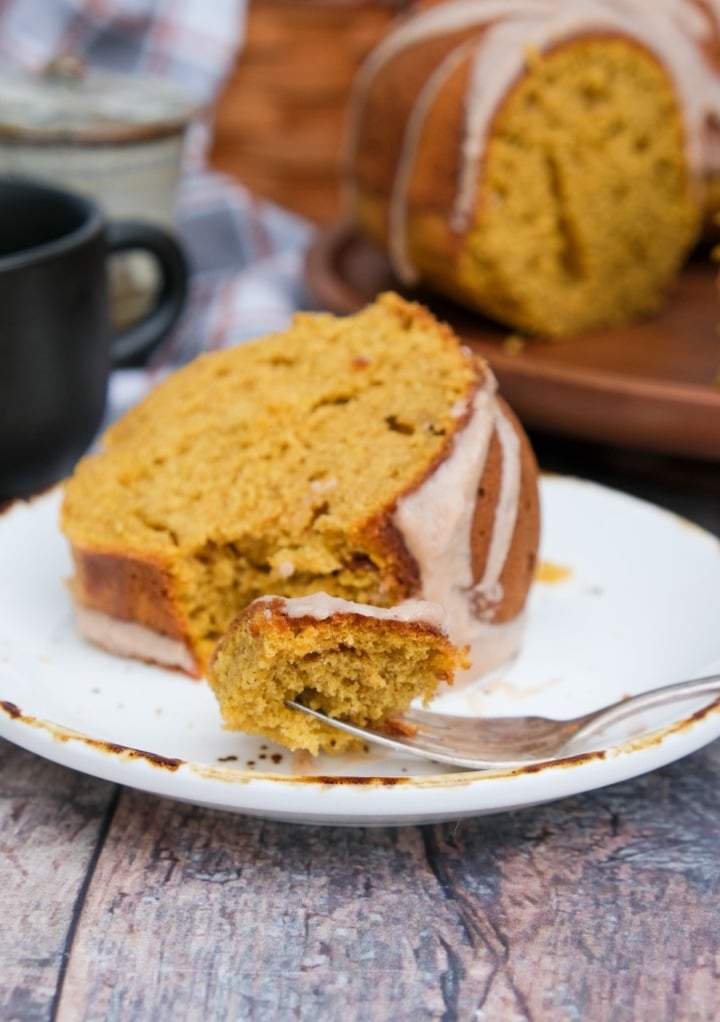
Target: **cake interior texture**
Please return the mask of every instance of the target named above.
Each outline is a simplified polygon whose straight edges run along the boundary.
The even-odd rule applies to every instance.
[[[606,40],[566,46],[536,59],[499,114],[489,147],[480,203],[460,267],[461,288],[476,277],[489,297],[488,311],[530,330],[556,335],[576,332],[598,323],[612,325],[656,312],[699,231],[701,212],[691,196],[684,158],[683,129],[676,98],[665,72],[652,57],[627,41]]]
[[[361,745],[361,741],[285,705],[286,698],[299,701],[326,714],[362,726],[379,726],[394,714],[404,711],[415,697],[428,702],[441,682],[452,682],[455,670],[464,664],[464,657],[437,628],[421,621],[381,619],[346,610],[326,618],[287,615],[286,601],[270,597],[257,601],[239,615],[217,647],[207,678],[218,700],[226,728],[261,735],[293,749],[304,749],[311,753],[344,751]]]
[[[466,119],[473,69],[469,54],[442,80],[426,109],[415,145],[382,157],[392,144],[378,138],[380,107],[394,124],[406,125],[415,101],[401,81],[410,65],[422,63],[424,48],[438,47],[437,39],[401,52],[379,71],[359,112],[358,141],[353,168],[356,217],[369,234],[393,253],[402,252],[397,272],[414,272],[436,288],[523,332],[551,337],[627,322],[655,313],[701,231],[702,205],[688,166],[682,111],[670,76],[656,56],[633,39],[594,32],[538,52],[527,48],[522,73],[493,113],[486,137],[471,140]],[[463,173],[462,158],[473,146],[479,146],[469,214],[457,224],[458,183]]]
[[[65,489],[61,524],[72,545],[75,562],[74,595],[77,603],[118,621],[131,621],[186,644],[195,658],[194,673],[203,674],[217,642],[240,610],[259,596],[273,592],[290,598],[319,590],[363,603],[389,607],[418,592],[418,569],[394,530],[390,516],[399,495],[412,489],[449,453],[455,435],[470,415],[472,396],[487,375],[481,364],[423,309],[389,294],[353,317],[338,318],[325,314],[298,314],[289,331],[204,357],[172,375],[106,433],[101,451],[82,460]],[[534,548],[519,568],[530,584]],[[487,516],[493,520],[494,496],[487,493]]]

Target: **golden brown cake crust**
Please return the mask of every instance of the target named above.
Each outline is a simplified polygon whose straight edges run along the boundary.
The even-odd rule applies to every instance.
[[[256,637],[262,634],[273,632],[278,635],[286,633],[298,634],[310,627],[332,628],[337,615],[319,619],[308,613],[289,616],[286,610],[286,601],[279,597],[270,596],[256,601],[243,611],[231,625],[226,634],[219,642],[214,658],[227,646],[231,632],[240,620],[246,621],[249,633]],[[421,634],[438,635],[438,628],[420,619],[410,620],[389,620],[349,610],[343,610],[342,617],[350,627],[361,627],[370,632],[374,631],[380,636],[390,627],[396,633],[410,637]],[[447,644],[448,652],[451,648],[445,637],[442,642]],[[450,677],[443,677],[443,681],[450,681]],[[458,652],[458,660],[462,659]]]
[[[81,606],[94,610],[116,621],[136,623],[158,634],[187,644],[187,632],[172,594],[173,582],[164,565],[159,561],[141,558],[133,551],[100,552],[72,547],[72,555],[75,572],[70,585],[74,600]],[[199,666],[195,673],[200,676]]]
[[[516,417],[501,398],[500,403],[520,443],[520,470],[521,476],[519,506],[511,544],[500,578],[503,594],[503,598],[493,618],[494,623],[502,623],[511,620],[522,611],[535,575],[540,531],[539,491],[537,486],[538,470],[535,456],[528,438]],[[473,518],[472,543],[473,565],[473,579],[477,583],[483,575],[492,533],[493,501],[487,499],[489,495],[497,494],[502,464],[499,442],[494,435]]]

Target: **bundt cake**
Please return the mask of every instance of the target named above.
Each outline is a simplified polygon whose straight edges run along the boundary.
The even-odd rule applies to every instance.
[[[361,603],[390,607],[408,598],[422,598],[444,606],[450,637],[459,647],[469,645],[475,675],[510,657],[518,646],[526,597],[533,576],[538,540],[537,470],[528,441],[509,409],[498,397],[492,372],[423,308],[388,293],[356,315],[342,318],[323,313],[300,313],[287,331],[227,350],[204,355],[173,374],[105,433],[100,451],[84,457],[65,487],[60,523],[73,548],[74,576],[70,583],[82,632],[92,641],[123,654],[175,666],[197,676],[204,674],[214,647],[234,617],[257,597],[270,594],[296,598],[317,591]]]
[[[377,726],[408,707],[415,697],[428,701],[441,683],[451,683],[458,667],[468,666],[463,653],[451,644],[443,630],[443,609],[427,602],[409,600],[392,609],[376,608],[319,593],[292,599],[264,597],[257,600],[239,614],[220,641],[209,666],[208,680],[217,698],[226,728],[264,736],[294,749],[339,752],[358,744],[357,739],[285,705],[285,699],[298,700],[314,709],[361,726]]]
[[[720,2],[714,0],[451,0],[402,20],[372,52],[360,72],[350,101],[346,169],[350,213],[361,229],[389,252],[397,277],[407,285],[422,282],[522,332],[553,337],[621,323],[654,313],[661,305],[669,285],[717,209],[720,162]]]

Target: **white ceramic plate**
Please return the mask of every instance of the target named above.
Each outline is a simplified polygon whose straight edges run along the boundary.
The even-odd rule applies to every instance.
[[[674,709],[674,719],[651,720],[652,735],[613,734],[609,748],[540,767],[500,772],[452,772],[427,762],[382,751],[314,759],[244,735],[223,731],[214,698],[206,685],[176,673],[117,658],[87,645],[78,637],[64,580],[70,573],[69,555],[57,525],[59,494],[52,493],[27,504],[15,504],[0,517],[0,735],[44,757],[94,775],[161,795],[228,810],[293,821],[344,824],[396,824],[438,821],[526,806],[622,781],[678,759],[720,736],[720,705],[707,710],[697,703]],[[574,479],[549,477],[542,479],[543,528],[542,569],[530,599],[528,632],[520,657],[484,682],[437,698],[435,707],[450,712],[573,716],[631,693],[720,669],[720,541],[682,519],[631,497]]]

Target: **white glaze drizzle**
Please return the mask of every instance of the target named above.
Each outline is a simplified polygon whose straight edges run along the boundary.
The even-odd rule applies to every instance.
[[[87,640],[116,655],[135,658],[169,667],[176,667],[190,674],[195,674],[196,664],[185,644],[131,621],[124,621],[90,608],[76,606],[76,618],[79,631]]]
[[[418,283],[418,273],[408,257],[406,224],[407,216],[407,203],[406,198],[415,163],[415,157],[427,114],[438,92],[456,69],[464,61],[475,46],[474,40],[452,52],[442,61],[428,79],[417,97],[406,126],[403,146],[393,184],[389,207],[389,231],[388,235],[389,253],[396,275],[407,284]]]
[[[697,187],[703,185],[708,174],[720,170],[720,152],[708,142],[708,122],[720,123],[720,72],[709,65],[700,48],[720,31],[720,0],[709,0],[708,9],[690,0],[654,0],[651,15],[644,0],[575,0],[570,4],[557,0],[455,0],[413,16],[388,35],[371,54],[359,74],[352,102],[353,111],[347,145],[350,162],[355,158],[366,99],[375,76],[395,56],[421,41],[475,27],[481,35],[475,44],[467,102],[461,166],[451,223],[456,232],[467,230],[474,208],[490,124],[503,98],[525,70],[528,48],[542,52],[558,43],[585,34],[607,31],[626,36],[656,56],[672,78],[683,114],[687,165]],[[407,255],[405,234],[407,191],[417,146],[427,113],[453,66],[445,58],[442,71],[432,75],[421,90],[415,108],[408,119],[391,194],[389,247],[395,270],[401,278],[409,282],[417,276]],[[467,39],[458,46],[467,54]]]
[[[517,432],[496,403],[494,416],[495,434],[499,440],[501,451],[501,477],[489,547],[482,577],[473,589],[485,609],[481,615],[492,621],[497,606],[502,600],[504,595],[500,579],[511,547],[518,516],[521,485],[521,470],[520,439]]]
[[[420,486],[398,502],[393,521],[419,569],[422,598],[446,608],[449,638],[458,646],[469,646],[472,667],[466,676],[472,679],[510,658],[517,650],[523,626],[522,615],[510,622],[498,625],[493,623],[494,604],[502,597],[500,579],[511,545],[516,522],[520,491],[520,446],[509,438],[514,431],[500,410],[495,397],[496,382],[489,374],[486,384],[476,392],[469,420],[455,436],[451,453]],[[472,557],[472,529],[477,496],[494,433],[498,434],[502,456],[501,487],[495,507],[491,541],[483,576],[477,585],[473,580]]]
[[[386,621],[426,624],[444,633],[446,629],[446,611],[439,605],[425,600],[409,599],[389,608],[359,603],[330,595],[321,590],[304,596],[289,598],[278,596],[266,596],[256,599],[255,605],[280,601],[282,613],[287,617],[293,619],[307,617],[317,620],[326,620],[336,615],[354,615]]]

